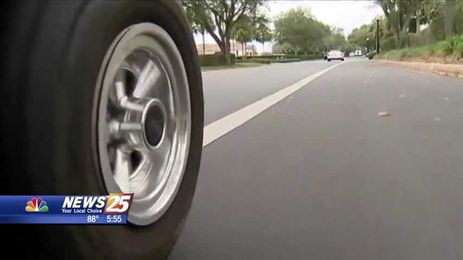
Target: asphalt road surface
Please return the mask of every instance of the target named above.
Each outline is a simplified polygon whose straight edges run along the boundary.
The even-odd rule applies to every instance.
[[[463,260],[463,81],[429,74],[414,72],[398,67],[365,60],[347,61],[310,82],[306,86],[204,148],[201,170],[193,206],[183,231],[170,259],[406,259],[456,259]],[[206,112],[206,125],[290,84],[336,63],[316,61],[230,70],[204,72]],[[378,112],[390,112],[390,117],[379,117]]]
[[[335,62],[328,63],[322,59],[317,61],[282,64],[275,64],[251,68],[233,69],[203,72],[203,77],[205,108],[205,123],[206,125],[219,119],[241,108],[281,89],[307,76],[330,66]]]

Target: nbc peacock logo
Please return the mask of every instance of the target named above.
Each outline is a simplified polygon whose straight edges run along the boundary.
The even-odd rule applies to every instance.
[[[27,202],[27,206],[25,208],[26,212],[47,212],[48,210],[47,202],[46,201],[41,199],[42,198],[37,198],[33,197],[32,199]]]

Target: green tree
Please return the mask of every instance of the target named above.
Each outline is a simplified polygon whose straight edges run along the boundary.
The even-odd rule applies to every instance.
[[[377,4],[382,8],[385,15],[387,19],[387,26],[393,33],[395,37],[396,44],[399,48],[404,47],[407,37],[409,26],[412,19],[417,16],[417,14],[421,7],[422,1],[420,0],[410,0],[406,1],[396,0],[376,0]]]
[[[326,34],[326,27],[321,23],[315,20],[309,9],[296,8],[298,9],[290,9],[289,11],[285,12],[278,17],[274,23],[275,27],[275,39],[280,46],[289,47],[296,55],[301,52],[317,52],[324,48],[323,36]]]
[[[201,53],[205,54],[205,36],[207,24],[211,24],[213,30],[215,30],[215,27],[210,20],[210,18],[211,17],[204,17],[204,18],[200,17],[199,13],[195,12],[194,13],[192,9],[186,9],[186,12],[188,19],[190,22],[194,33],[200,33],[202,36],[202,48],[203,52]],[[203,19],[206,19],[207,23],[205,20]]]
[[[245,60],[246,58],[246,44],[254,38],[255,33],[255,29],[254,22],[249,16],[245,15],[239,19],[234,28],[232,33],[232,37],[242,44],[242,54],[244,58]]]
[[[434,40],[442,40],[450,37],[455,34],[463,34],[463,0],[457,0],[449,1],[441,0],[439,1],[425,1],[421,4],[428,10],[426,11],[430,14],[426,18],[426,23],[430,24],[432,35],[434,38]]]
[[[375,37],[374,31],[372,29],[371,23],[366,25],[362,25],[361,27],[354,29],[348,37],[348,39],[350,43],[359,47],[367,48],[370,47],[369,44],[369,39],[373,40]]]
[[[428,24],[430,23],[439,17],[442,7],[443,2],[441,1],[436,0],[434,1],[423,1],[420,5],[419,13],[420,15],[418,20],[420,24]]]
[[[292,51],[297,54],[298,52],[302,51],[308,40],[307,31],[307,27],[309,27],[309,21],[312,17],[312,15],[308,9],[302,9],[292,9],[282,14],[278,17],[274,23],[275,29],[275,40],[282,46],[290,47]]]
[[[255,40],[261,43],[262,45],[262,52],[264,52],[265,48],[265,42],[268,41],[272,40],[273,35],[272,34],[271,30],[268,25],[270,21],[266,17],[261,15],[256,18],[255,27],[256,25],[255,32]]]
[[[326,43],[327,43],[329,38],[335,38],[331,29],[329,26],[313,18],[309,19],[310,25],[308,32],[310,35],[311,40],[305,44],[307,44],[304,50],[305,53],[320,53],[325,50],[329,48]],[[341,48],[343,44],[341,43],[340,45],[334,48]],[[343,36],[340,37],[343,38]]]
[[[230,63],[230,40],[232,36],[233,29],[238,21],[245,15],[252,17],[256,16],[257,9],[264,4],[264,0],[181,0],[185,8],[187,13],[193,13],[195,21],[202,25],[205,30],[215,41],[218,45],[227,62]]]
[[[444,27],[445,37],[448,38],[454,35],[455,33],[455,28],[454,23],[457,10],[457,5],[456,0],[445,0],[445,4],[443,9],[444,19]]]
[[[462,35],[463,33],[463,0],[461,0],[457,2],[457,12],[455,18],[454,25],[455,23],[455,33],[459,35]]]
[[[324,37],[324,41],[326,50],[335,49],[339,49],[346,50],[348,46],[347,42],[346,41],[343,30],[340,28],[332,27],[327,30]]]

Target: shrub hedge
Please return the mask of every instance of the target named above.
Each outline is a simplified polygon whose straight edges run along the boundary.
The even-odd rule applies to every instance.
[[[280,59],[277,59],[271,62],[274,63],[284,63],[295,62],[302,61],[302,59],[296,58],[284,58]]]
[[[307,60],[322,59],[324,55],[320,54],[298,55],[273,55],[251,56],[244,59],[241,57],[237,57],[233,54],[231,54],[231,65],[238,63],[259,63],[263,64],[278,63],[297,62],[295,61]],[[227,65],[224,55],[218,53],[216,54],[199,55],[201,66],[222,66]]]
[[[299,61],[306,60],[322,59],[324,55],[320,54],[312,54],[310,55],[269,55],[255,56],[247,57],[245,60],[241,58],[243,57],[238,57],[235,62],[242,63],[261,63],[265,64],[276,63],[283,63]]]
[[[248,58],[244,60],[243,59],[239,59],[238,58],[237,63],[255,63],[266,64],[270,64],[273,59],[269,58],[252,57],[248,57]]]
[[[463,58],[463,36],[455,36],[447,40],[438,42],[434,44],[421,46],[417,47],[407,48],[392,50],[385,52],[381,53],[380,58],[388,59],[393,60],[406,60],[410,58],[414,58],[443,57],[453,57],[459,59]]]
[[[208,54],[204,55],[200,55],[199,57],[201,66],[220,66],[227,65],[225,57],[223,54]],[[235,64],[236,59],[234,54],[230,54],[230,57],[231,65]]]
[[[323,59],[323,54],[310,54],[306,55],[286,55],[285,58],[292,59],[309,60],[319,59]]]

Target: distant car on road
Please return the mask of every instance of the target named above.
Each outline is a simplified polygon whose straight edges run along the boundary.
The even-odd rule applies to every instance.
[[[340,60],[344,61],[344,53],[342,51],[338,50],[332,50],[328,52],[327,57],[327,61],[336,60]]]

